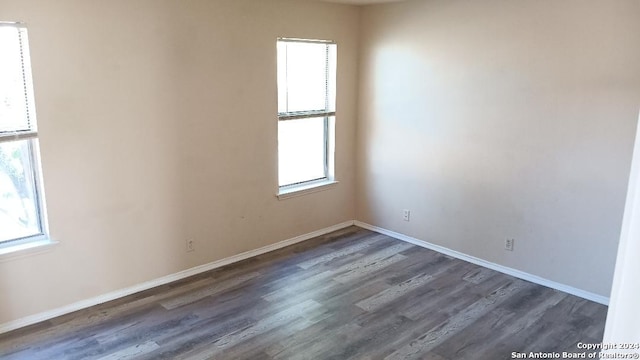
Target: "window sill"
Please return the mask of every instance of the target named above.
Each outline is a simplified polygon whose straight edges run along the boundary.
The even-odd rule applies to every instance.
[[[311,193],[328,190],[334,187],[339,182],[334,180],[322,180],[320,181],[307,183],[294,186],[280,188],[277,196],[279,200],[282,200],[294,197],[305,195]]]
[[[21,243],[0,245],[0,262],[7,261],[23,257],[40,253],[51,250],[58,242],[46,237],[42,237],[30,241],[20,242]]]

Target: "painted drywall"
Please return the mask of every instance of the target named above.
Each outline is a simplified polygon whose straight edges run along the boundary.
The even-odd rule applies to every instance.
[[[637,259],[637,254],[640,254],[640,138],[637,130],[627,197],[623,223],[618,251],[610,305],[609,307],[603,343],[609,344],[636,343],[640,340],[640,313],[638,309],[638,300],[640,296],[640,263]],[[638,354],[638,349],[627,349],[626,353]],[[623,353],[625,349],[614,349],[610,352]]]
[[[0,21],[26,21],[29,31],[43,170],[51,236],[60,243],[47,252],[0,261],[0,324],[137,284],[353,219],[354,215],[354,173],[359,9],[348,5],[281,0],[258,1],[248,0],[62,0],[58,1],[0,0]],[[339,184],[328,190],[285,200],[277,200],[276,38],[280,36],[336,40],[339,48],[336,153],[336,174]],[[185,239],[195,239],[195,252],[186,253]]]
[[[621,224],[640,99],[640,1],[439,0],[435,1],[414,1],[365,7],[362,12],[361,29],[357,191],[357,219],[447,248],[603,296],[609,296]],[[515,238],[514,252],[503,250],[505,238]],[[411,222],[402,221],[402,209],[411,209]]]

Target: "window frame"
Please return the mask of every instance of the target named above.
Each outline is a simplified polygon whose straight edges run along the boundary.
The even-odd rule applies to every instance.
[[[299,111],[278,111],[278,126],[285,121],[312,119],[322,118],[324,127],[323,137],[324,141],[323,162],[323,176],[319,178],[305,180],[298,182],[288,184],[280,185],[280,163],[278,160],[278,197],[283,198],[323,190],[329,185],[336,184],[334,166],[335,158],[335,133],[337,78],[337,42],[330,40],[308,39],[296,38],[278,37],[276,44],[285,43],[301,43],[326,45],[325,72],[325,105],[324,109],[311,109]],[[335,46],[333,50],[334,54],[330,54],[329,46]],[[280,88],[278,91],[278,103],[280,106]],[[280,85],[278,80],[277,84]]]
[[[17,30],[20,49],[20,58],[22,71],[23,87],[25,98],[25,118],[27,123],[26,128],[17,126],[13,129],[6,130],[0,130],[0,144],[11,143],[25,141],[28,149],[29,171],[29,178],[33,185],[33,192],[34,210],[38,226],[37,233],[32,235],[0,240],[0,256],[21,250],[25,250],[54,243],[49,239],[49,233],[43,184],[38,133],[34,90],[30,57],[28,31],[25,23],[0,21],[0,27],[11,27]]]

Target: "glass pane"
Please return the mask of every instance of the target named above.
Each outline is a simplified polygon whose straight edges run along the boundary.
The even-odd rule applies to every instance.
[[[326,176],[325,171],[325,117],[320,118],[311,118],[296,120],[279,121],[278,132],[279,181],[280,186],[288,185],[323,178]]]
[[[26,30],[9,26],[0,26],[0,132],[9,131],[28,130],[29,126],[26,95],[25,81],[31,81],[25,78],[23,71],[22,59],[23,55],[28,56],[27,49],[21,49],[20,42],[21,36],[26,47]]]
[[[37,140],[22,140],[10,142],[0,143],[0,242],[40,234],[41,230],[40,221],[38,214],[38,199],[35,189],[32,159],[32,147],[31,142]]]
[[[327,45],[315,43],[278,42],[278,72],[279,112],[291,112],[315,110],[325,110],[327,106]]]

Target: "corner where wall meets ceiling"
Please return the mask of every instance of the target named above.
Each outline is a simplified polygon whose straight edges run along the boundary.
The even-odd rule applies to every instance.
[[[320,1],[334,3],[348,4],[355,5],[370,5],[375,4],[390,3],[394,2],[407,1],[405,0],[318,0]]]

